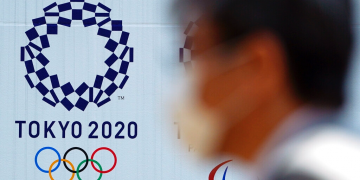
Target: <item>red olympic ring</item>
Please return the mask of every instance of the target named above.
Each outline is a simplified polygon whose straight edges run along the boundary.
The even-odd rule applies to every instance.
[[[110,149],[105,147],[101,147],[94,151],[91,157],[91,159],[93,159],[95,154],[99,151],[102,150],[107,150],[112,153],[112,154],[114,157],[114,165],[111,167],[112,168],[106,171],[102,171],[97,169],[92,161],[91,160],[91,164],[93,168],[93,169],[99,173],[101,173],[105,174],[111,172],[115,167],[117,163],[117,158],[115,153]]]

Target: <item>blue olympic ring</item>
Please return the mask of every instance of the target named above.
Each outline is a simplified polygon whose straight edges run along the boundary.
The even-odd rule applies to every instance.
[[[40,167],[38,164],[37,160],[38,156],[42,151],[47,149],[52,150],[57,153],[58,158],[59,160],[57,166],[52,170],[51,171],[51,172],[55,172],[59,167],[61,163],[61,159],[60,154],[57,150],[51,147],[45,147],[41,149],[37,152],[37,153],[35,157],[35,163],[37,168],[41,171],[45,173],[49,173],[49,171],[44,170],[41,168]]]

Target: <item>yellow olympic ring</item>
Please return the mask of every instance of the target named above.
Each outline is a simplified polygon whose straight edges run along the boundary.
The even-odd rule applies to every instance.
[[[50,165],[49,172],[49,176],[51,180],[54,180],[52,176],[51,171],[52,167],[60,160],[56,160]],[[61,159],[61,161],[66,162],[69,164],[70,164],[71,167],[74,172],[75,170],[75,168],[73,164],[69,161],[65,159]],[[73,173],[70,179],[71,180],[73,180],[75,176],[75,173]]]

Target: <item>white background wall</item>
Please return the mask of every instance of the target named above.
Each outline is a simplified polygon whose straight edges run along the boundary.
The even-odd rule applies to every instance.
[[[35,167],[34,160],[35,153],[44,146],[51,146],[59,150],[61,157],[69,147],[83,147],[90,155],[96,148],[104,146],[112,148],[118,154],[118,164],[113,172],[103,175],[103,179],[142,180],[156,180],[160,179],[173,180],[207,179],[210,172],[216,165],[228,159],[222,159],[214,162],[200,163],[189,159],[193,154],[188,152],[187,148],[179,145],[176,129],[167,112],[168,95],[172,90],[175,79],[182,67],[178,62],[178,48],[183,45],[184,40],[180,33],[182,29],[170,15],[172,0],[86,0],[96,5],[99,1],[113,9],[111,15],[112,19],[123,19],[124,30],[130,32],[129,45],[135,48],[135,62],[130,65],[129,72],[130,79],[123,90],[118,90],[112,97],[112,101],[100,109],[91,104],[85,112],[75,109],[70,112],[60,106],[54,108],[43,102],[42,97],[35,89],[30,89],[24,78],[25,72],[24,64],[20,60],[20,47],[29,43],[24,32],[32,27],[32,19],[43,16],[43,8],[56,1],[60,4],[69,1],[63,0],[0,0],[0,123],[0,174],[7,179],[47,179],[48,175],[41,172]],[[58,36],[54,36],[49,40],[55,43],[59,49],[50,49],[52,67],[48,70],[61,75],[65,79],[75,83],[91,79],[93,74],[102,73],[103,60],[98,61],[88,52],[102,55],[104,41],[98,38],[91,29],[85,29],[78,24],[70,29],[61,26]],[[58,139],[43,139],[43,132],[38,139],[32,139],[27,134],[28,126],[24,126],[23,139],[18,139],[18,127],[14,120],[39,121],[42,126],[44,121],[81,121],[83,126],[83,136],[79,139],[73,139],[68,130],[66,139],[60,139],[61,133],[60,128],[52,128]],[[137,122],[139,135],[135,140],[127,139],[123,140],[107,139],[90,140],[86,137],[93,128],[88,128],[89,121],[97,121],[100,125],[104,120],[114,123],[120,120],[126,123],[133,121]],[[345,115],[348,123],[360,129],[360,54],[356,51],[360,48],[357,44],[348,84],[349,100],[348,110]],[[39,165],[45,169],[57,158],[53,152],[44,152],[39,158]],[[113,162],[111,155],[101,152],[97,158],[105,170],[110,168]],[[61,165],[58,171],[53,173],[54,179],[67,179],[72,175]],[[95,179],[99,175],[90,167],[80,175],[84,179]],[[230,163],[227,179],[239,179],[240,172]],[[84,159],[82,154],[74,151],[68,158],[76,165]],[[356,18],[354,22],[354,31],[360,32],[360,18]],[[354,8],[360,9],[360,1],[356,0]],[[124,101],[117,100],[116,96],[126,96]],[[360,12],[355,13],[356,17],[360,17]],[[65,51],[69,56],[62,56]],[[93,48],[92,44],[100,44]]]

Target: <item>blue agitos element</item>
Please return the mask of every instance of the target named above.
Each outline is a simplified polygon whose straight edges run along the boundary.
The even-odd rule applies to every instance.
[[[226,178],[226,174],[228,169],[228,166],[225,170],[223,177],[223,180],[227,179]]]
[[[96,5],[84,2],[86,0],[71,0],[62,4],[53,3],[43,9],[44,13],[43,17],[36,18],[32,20],[34,26],[25,32],[29,40],[29,44],[21,48],[21,60],[25,65],[27,74],[25,76],[26,80],[32,89],[35,87],[43,95],[43,101],[50,105],[55,107],[56,105],[61,104],[69,111],[76,107],[84,112],[89,103],[94,103],[100,107],[111,101],[110,97],[115,91],[124,87],[129,78],[127,74],[129,65],[133,60],[134,49],[127,45],[130,33],[123,31],[122,20],[111,20],[110,15],[111,9],[102,3]],[[97,75],[93,85],[89,85],[84,82],[79,87],[75,87],[69,82],[59,82],[58,76],[49,72],[45,67],[50,63],[49,59],[45,56],[43,50],[51,47],[48,36],[53,35],[57,35],[59,26],[70,27],[73,21],[81,21],[84,27],[95,26],[99,28],[97,35],[107,38],[107,43],[103,47],[111,53],[110,57],[104,59],[105,65],[108,69],[106,75]],[[76,2],[83,3],[83,9],[73,9],[71,3]],[[40,34],[35,27],[40,27],[44,25],[47,29],[46,34]],[[114,33],[121,33],[120,39],[112,39],[110,35]],[[93,16],[85,19],[83,15],[85,11],[93,13]],[[77,97],[77,102],[71,102],[68,97],[73,94]],[[72,15],[70,19],[63,17],[63,12],[71,12]],[[58,18],[57,22],[47,22],[47,17]],[[121,66],[116,69],[112,66],[116,61],[120,61]],[[34,68],[34,61],[39,61],[42,67]],[[48,88],[43,81],[48,81],[52,83]],[[103,81],[111,81],[108,86],[103,85]],[[128,54],[129,59],[127,62],[124,58]],[[104,26],[111,26],[110,30]],[[120,56],[114,54],[119,51]],[[85,100],[84,93],[86,98],[90,100]],[[118,78],[122,78],[119,82]],[[62,93],[61,95],[55,93]],[[99,89],[96,91],[93,89]]]

